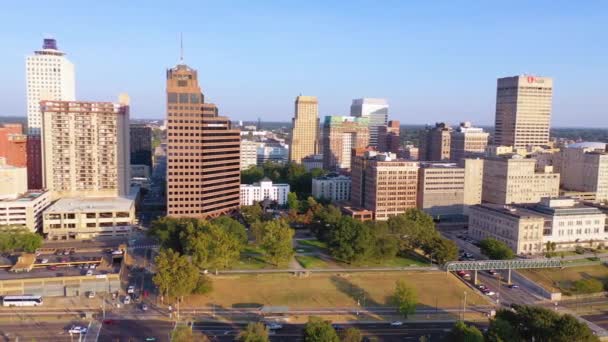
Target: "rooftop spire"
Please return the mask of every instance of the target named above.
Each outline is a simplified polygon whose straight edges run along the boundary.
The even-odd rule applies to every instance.
[[[183,36],[181,32],[180,33],[180,64],[183,64]]]

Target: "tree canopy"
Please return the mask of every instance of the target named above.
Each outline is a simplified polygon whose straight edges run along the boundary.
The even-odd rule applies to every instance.
[[[269,342],[269,332],[267,328],[264,323],[258,322],[252,322],[247,325],[247,327],[238,335],[237,340],[241,342]]]
[[[513,310],[502,309],[498,311],[495,317],[490,323],[486,336],[486,340],[490,342],[508,342],[539,341],[564,342],[576,341],[577,342],[594,342],[599,340],[586,325],[580,322],[570,314],[560,315],[552,310],[541,307],[533,306],[524,306],[514,305]]]
[[[503,242],[492,238],[487,238],[480,241],[480,249],[482,253],[491,259],[498,260],[502,260],[513,259],[515,255],[510,247]]]
[[[199,270],[189,261],[187,257],[180,254],[170,249],[165,250],[161,250],[155,259],[157,271],[152,280],[158,288],[160,293],[164,295],[179,297],[191,294],[196,287],[199,277]]]
[[[293,248],[293,240],[294,231],[285,220],[272,220],[274,221],[258,222],[252,226],[252,231],[257,243],[265,253],[265,256],[268,262],[276,266],[277,266],[290,260],[294,253]]]
[[[280,164],[271,162],[267,162],[260,166],[253,166],[241,172],[241,182],[245,184],[250,184],[255,182],[259,182],[262,178],[267,177],[276,183],[285,183],[289,184],[291,190],[304,198],[308,197],[311,193],[312,179],[326,174],[326,171],[321,169],[313,169],[307,172],[304,166],[296,163]]]
[[[415,311],[418,300],[417,295],[414,289],[406,284],[403,280],[397,281],[394,293],[392,297],[392,303],[397,307],[397,311],[403,316],[406,317],[409,315],[414,313]]]
[[[0,253],[20,251],[31,253],[42,246],[43,238],[39,234],[31,232],[28,229],[20,227],[7,226],[5,227],[0,227]]]
[[[308,321],[304,329],[304,338],[305,342],[339,342],[340,340],[335,330],[329,321],[322,320],[320,317],[310,316]]]
[[[451,331],[449,335],[449,341],[454,342],[483,342],[484,338],[483,334],[475,327],[471,325],[467,325],[461,321],[457,321]]]

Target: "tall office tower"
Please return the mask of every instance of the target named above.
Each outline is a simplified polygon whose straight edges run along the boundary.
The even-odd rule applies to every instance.
[[[386,220],[390,217],[400,214],[411,208],[416,208],[417,200],[418,176],[419,163],[411,161],[397,159],[394,153],[378,153],[374,151],[366,151],[363,156],[359,155],[354,157],[352,177],[351,203],[355,206],[372,211],[376,220]]]
[[[497,91],[495,124],[494,145],[511,146],[515,148],[524,148],[531,146],[547,145],[549,141],[549,135],[552,104],[553,82],[551,78],[522,75],[518,76],[501,78],[497,80]]]
[[[420,134],[420,144],[419,159],[425,161],[445,161],[450,160],[451,138],[452,128],[445,123],[441,122],[442,123],[436,123],[434,127],[428,127]]]
[[[129,97],[122,93],[117,104],[106,102],[56,101],[41,101],[42,119],[42,138],[43,186],[50,191],[52,200],[62,197],[107,197],[126,196],[129,191],[130,172],[129,153]]]
[[[583,142],[569,145],[561,150],[558,156],[560,177],[562,187],[566,190],[586,192],[591,192],[595,194],[595,200],[599,202],[608,201],[608,153],[606,149],[607,144],[603,143]]]
[[[378,147],[378,138],[380,127],[387,125],[388,117],[388,111],[389,107],[387,102],[385,99],[373,98],[363,98],[359,99],[353,99],[351,106],[351,116],[367,118],[369,119],[369,127],[370,137],[369,145],[373,147]]]
[[[378,138],[378,151],[385,152],[398,153],[399,149],[400,141],[400,122],[397,120],[390,120],[387,125],[379,127]]]
[[[26,78],[28,134],[27,149],[28,185],[30,189],[42,189],[42,156],[40,134],[41,136],[42,118],[40,107],[40,100],[75,101],[75,85],[74,66],[65,56],[64,52],[58,50],[56,41],[52,39],[44,39],[42,48],[26,58]]]
[[[483,201],[503,205],[517,203],[538,203],[542,197],[557,197],[559,192],[560,175],[553,172],[552,167],[548,167],[541,172],[537,172],[534,159],[527,158],[517,155],[501,155],[501,156],[485,158],[484,162],[482,199]]]
[[[197,71],[181,63],[167,71],[167,152],[167,215],[173,217],[211,218],[232,212],[239,208],[240,198],[240,131],[232,128],[229,118],[218,115],[218,108],[213,103],[206,103],[199,84]]]
[[[147,165],[151,170],[153,166],[152,155],[152,128],[142,124],[131,124],[129,129],[130,131],[130,165]]]
[[[0,125],[0,158],[4,158],[4,164],[19,167],[27,167],[27,157],[26,150],[27,136],[23,134],[23,129],[21,124],[15,123],[17,124],[6,124]]]
[[[351,170],[351,151],[355,148],[364,148],[368,146],[369,142],[369,126],[368,128],[369,119],[363,117],[341,116],[326,116],[324,121],[323,132],[323,167],[328,170]]]
[[[488,143],[489,133],[484,132],[482,128],[473,127],[470,122],[464,122],[451,133],[450,152],[450,159],[455,162],[459,162],[462,158],[472,158],[484,156],[485,154]]]
[[[318,154],[318,138],[319,129],[318,102],[317,98],[313,96],[298,96],[295,101],[295,114],[292,120],[292,124],[291,147],[289,153],[289,162],[301,163],[303,158]]]

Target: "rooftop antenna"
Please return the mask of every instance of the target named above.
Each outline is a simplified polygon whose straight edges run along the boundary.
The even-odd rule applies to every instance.
[[[180,31],[180,64],[183,64],[183,35]]]

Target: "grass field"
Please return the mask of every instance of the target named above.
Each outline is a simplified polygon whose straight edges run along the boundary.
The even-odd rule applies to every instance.
[[[567,295],[569,294],[573,283],[578,280],[588,278],[594,278],[604,282],[608,280],[608,266],[601,264],[596,265],[571,267],[566,267],[562,269],[556,268],[519,270],[522,274],[541,285],[547,289],[553,291],[560,291]]]
[[[237,275],[213,277],[213,292],[205,296],[192,296],[184,302],[189,306],[207,306],[214,305],[226,308],[267,305],[282,305],[297,308],[356,307],[358,299],[365,306],[385,306],[394,289],[396,280],[402,280],[416,289],[420,305],[435,308],[435,306],[457,308],[462,304],[463,291],[468,291],[467,303],[471,305],[486,305],[488,301],[469,289],[454,277],[444,272],[411,272],[333,274],[313,274],[307,277],[298,277],[286,274]]]
[[[234,265],[233,269],[256,269],[275,268],[269,264],[264,261],[262,251],[256,247],[252,246],[247,246],[241,254],[240,259],[236,265]]]
[[[294,257],[300,264],[303,268],[310,269],[326,268],[328,267],[328,263],[316,256],[300,255],[298,255]]]

